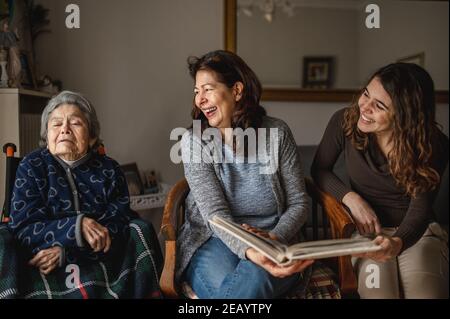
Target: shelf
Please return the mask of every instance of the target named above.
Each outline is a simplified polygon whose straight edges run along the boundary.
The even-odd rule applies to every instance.
[[[137,211],[142,210],[146,210],[156,208],[160,208],[164,207],[167,195],[171,188],[171,186],[167,184],[161,183],[161,192],[153,194],[147,194],[136,196],[130,196],[130,205],[131,209]]]
[[[263,89],[262,97],[261,100],[266,101],[302,102],[343,102],[348,103],[352,102],[353,98],[356,97],[359,91],[356,89],[340,89],[322,90],[286,88],[267,87]],[[436,103],[442,103],[447,104],[449,103],[448,94],[448,90],[437,90],[435,93],[436,99]]]
[[[16,94],[30,96],[46,98],[50,98],[54,95],[53,94],[45,92],[38,91],[20,88],[0,88],[0,94]]]

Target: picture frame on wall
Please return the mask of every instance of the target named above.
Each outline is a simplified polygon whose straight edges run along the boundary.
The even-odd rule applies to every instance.
[[[129,195],[132,196],[138,196],[143,194],[144,192],[144,188],[142,180],[136,163],[131,163],[129,164],[121,165],[121,168],[125,176],[128,187]]]
[[[316,56],[312,57],[303,57],[303,88],[318,89],[324,89],[331,88],[333,83],[334,71],[334,58],[330,56]]]
[[[398,62],[409,63],[413,63],[418,65],[422,67],[423,69],[425,66],[425,54],[424,52],[420,52],[420,53],[415,54],[404,57],[401,58],[396,61]]]
[[[37,87],[37,83],[32,62],[32,57],[30,53],[26,51],[21,51],[20,53],[21,71],[21,85],[23,88],[30,89],[36,89]]]

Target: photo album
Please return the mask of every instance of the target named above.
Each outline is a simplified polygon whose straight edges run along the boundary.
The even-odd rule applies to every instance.
[[[291,245],[291,246],[283,244],[275,240],[263,237],[247,230],[238,224],[217,216],[209,220],[209,223],[215,226],[233,236],[252,247],[267,257],[274,262],[280,265],[286,265],[296,260],[300,260],[317,259],[357,254],[376,251],[382,248],[374,243],[372,239],[366,237],[354,239],[342,239],[324,240],[303,242]]]

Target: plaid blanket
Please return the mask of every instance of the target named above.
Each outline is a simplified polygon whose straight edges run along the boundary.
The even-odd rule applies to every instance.
[[[47,276],[40,273],[37,268],[27,266],[17,255],[17,250],[10,235],[6,229],[0,227],[0,298],[46,298],[50,299],[63,298],[81,298],[85,299],[96,298],[114,299],[121,298],[161,298],[159,287],[159,277],[162,270],[162,257],[157,237],[152,226],[141,220],[131,220],[130,227],[130,235],[127,243],[111,257],[102,261],[98,261],[87,264],[69,264],[55,270]]]
[[[289,293],[287,297],[289,299],[341,299],[341,295],[339,287],[335,279],[335,275],[333,271],[318,260],[312,266],[312,273],[309,281],[307,285],[306,289],[298,289],[301,287],[298,287]]]

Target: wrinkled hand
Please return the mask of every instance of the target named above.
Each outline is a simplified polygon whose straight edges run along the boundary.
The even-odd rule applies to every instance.
[[[342,201],[350,210],[355,223],[358,230],[361,235],[379,234],[381,231],[381,226],[377,217],[375,213],[369,204],[360,196],[354,192],[348,192],[344,197]]]
[[[295,273],[302,272],[309,266],[313,264],[314,260],[308,260],[294,261],[288,265],[284,266],[278,265],[263,255],[253,248],[249,248],[246,252],[246,257],[254,263],[258,265],[263,268],[273,276],[275,277],[282,278],[289,276]]]
[[[271,233],[266,231],[259,228],[254,227],[247,224],[242,224],[242,227],[251,232],[260,236],[274,240],[277,240],[278,242],[278,238],[275,235]]]
[[[109,232],[107,228],[101,225],[93,219],[87,217],[83,217],[81,224],[81,231],[84,238],[88,243],[94,252],[98,252],[102,251],[105,253],[110,249],[111,243],[111,238]]]
[[[58,266],[59,262],[62,252],[62,248],[57,246],[40,251],[29,261],[29,265],[39,268],[39,271],[45,275],[47,275],[54,269]]]
[[[398,237],[392,237],[385,235],[380,235],[375,238],[373,242],[381,247],[381,249],[377,251],[354,255],[354,257],[369,258],[375,261],[380,262],[385,262],[397,256],[398,256],[403,245],[402,239]]]

